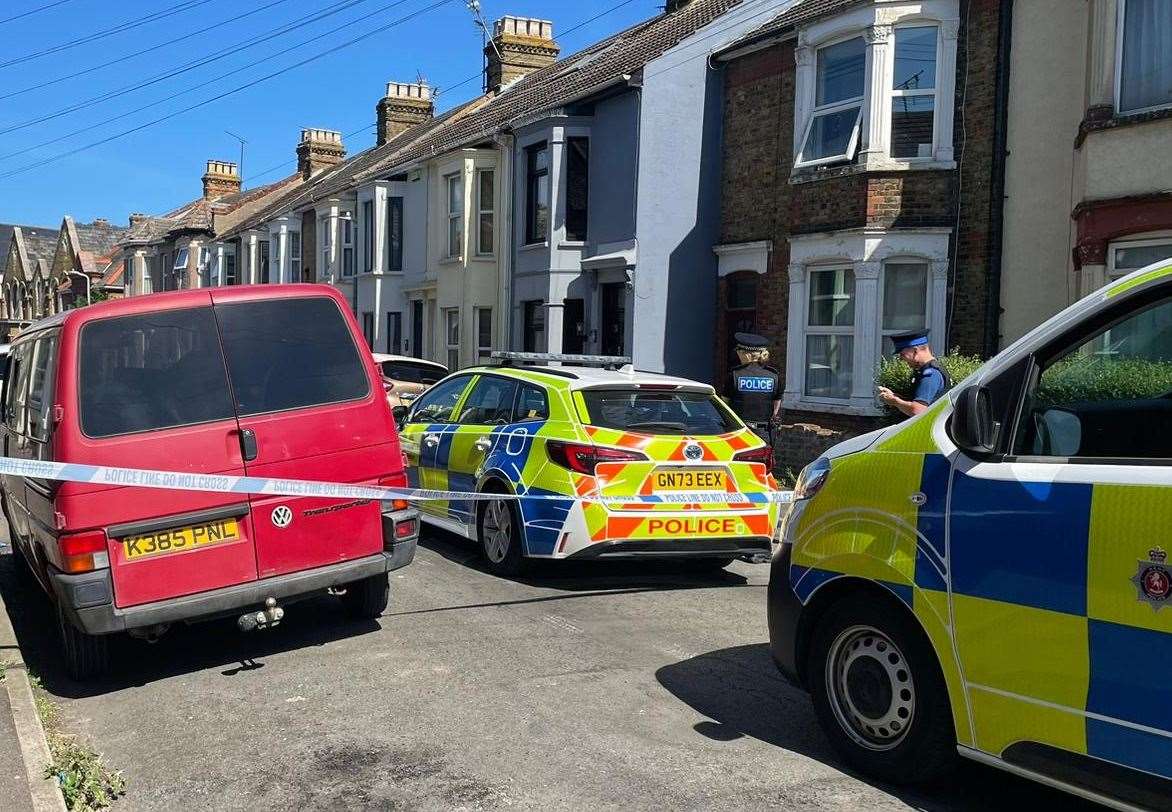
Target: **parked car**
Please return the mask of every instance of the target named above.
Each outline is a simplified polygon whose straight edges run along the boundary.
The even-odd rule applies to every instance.
[[[407,411],[398,409],[411,483],[420,487],[505,495],[522,494],[561,497],[552,499],[422,502],[421,520],[478,541],[489,569],[500,574],[518,574],[531,558],[689,557],[699,567],[722,568],[736,557],[768,556],[780,509],[765,496],[774,488],[769,447],[717,398],[712,386],[685,379],[640,372],[564,366],[488,366],[464,370],[436,384]],[[670,494],[688,492],[748,494],[751,502],[729,500],[687,504],[672,503]],[[663,499],[663,504],[622,504],[590,500],[589,496],[624,498],[638,495]]]
[[[27,328],[12,344],[11,373],[4,386],[3,454],[11,457],[200,474],[283,478],[395,486],[407,484],[398,439],[374,363],[359,348],[362,338],[344,300],[329,286],[292,285],[205,289],[128,298],[61,313]],[[407,565],[413,559],[418,527],[417,513],[403,503],[157,489],[100,483],[62,482],[4,476],[1,503],[15,548],[54,602],[66,667],[78,679],[98,674],[108,665],[108,635],[121,631],[154,638],[173,623],[237,614],[243,628],[276,622],[288,603],[331,590],[340,591],[346,608],[356,617],[378,617],[388,602],[388,571]]]
[[[851,767],[881,781],[897,783],[939,779],[962,755],[1121,809],[1169,809],[1172,798],[1172,707],[1172,565],[1167,561],[1172,512],[1172,267],[1165,261],[1108,284],[1017,340],[917,418],[840,443],[804,469],[797,482],[769,579],[768,614],[772,655],[784,676],[810,692],[817,716],[832,745]]]
[[[396,406],[409,406],[415,399],[432,385],[449,374],[449,370],[443,364],[412,357],[374,353],[373,357],[380,370],[387,388],[388,402],[392,408]]]

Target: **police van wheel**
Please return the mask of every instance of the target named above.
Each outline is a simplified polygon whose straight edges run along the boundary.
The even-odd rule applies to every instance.
[[[108,671],[110,662],[109,651],[109,640],[107,636],[90,635],[75,627],[58,606],[57,613],[59,640],[66,670],[70,677],[79,682],[101,676]]]
[[[829,608],[814,632],[808,664],[807,681],[819,720],[840,757],[858,771],[891,783],[918,783],[934,780],[950,772],[957,759],[955,734],[947,691],[937,661],[918,627],[898,608],[877,600],[870,594],[855,594]]]
[[[496,575],[513,576],[521,574],[527,569],[528,562],[524,555],[521,537],[521,525],[517,508],[513,500],[502,499],[484,502],[479,512],[478,533],[482,552],[487,568]]]

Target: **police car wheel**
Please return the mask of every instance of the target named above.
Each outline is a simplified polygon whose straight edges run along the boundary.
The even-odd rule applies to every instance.
[[[846,598],[828,610],[815,630],[809,658],[807,680],[821,725],[842,759],[861,772],[892,783],[916,783],[935,779],[948,772],[956,762],[956,741],[947,691],[937,662],[920,631],[901,609],[884,603],[865,593]]]
[[[521,536],[521,526],[516,505],[513,500],[500,499],[485,502],[481,508],[479,518],[479,538],[485,563],[491,572],[501,575],[519,575],[526,567],[527,562],[523,554]]]

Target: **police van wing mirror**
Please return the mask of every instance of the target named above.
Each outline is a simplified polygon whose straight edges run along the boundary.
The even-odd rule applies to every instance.
[[[953,439],[960,448],[972,454],[983,455],[991,454],[995,450],[1000,424],[993,419],[991,395],[986,388],[979,386],[970,386],[958,394],[955,404],[951,423]]]
[[[392,414],[396,424],[400,428],[406,423],[409,411],[407,406],[398,405],[392,408]]]

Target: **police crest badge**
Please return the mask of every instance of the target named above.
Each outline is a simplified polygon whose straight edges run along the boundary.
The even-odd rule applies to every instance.
[[[1172,574],[1167,565],[1167,552],[1159,547],[1149,550],[1149,560],[1139,562],[1137,574],[1131,579],[1137,588],[1137,600],[1150,604],[1155,612],[1169,603],[1169,599],[1172,594]]]

